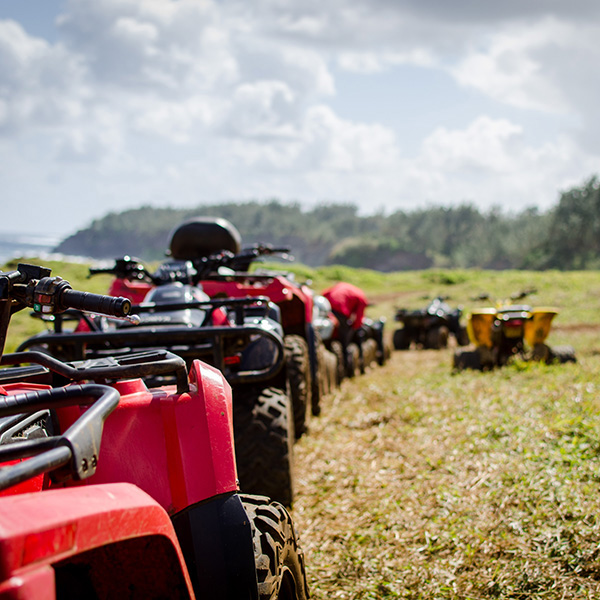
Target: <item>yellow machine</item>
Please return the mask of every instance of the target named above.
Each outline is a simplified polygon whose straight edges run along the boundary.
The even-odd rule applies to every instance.
[[[533,308],[527,305],[513,304],[506,302],[493,307],[480,308],[472,311],[468,316],[467,329],[471,341],[476,347],[476,351],[456,351],[454,358],[454,368],[477,368],[482,369],[505,365],[511,357],[518,356],[524,359],[563,362],[576,361],[574,351],[571,347],[560,347],[550,348],[545,342],[550,332],[552,322],[559,310],[553,307]],[[523,292],[511,299],[520,299],[532,292]]]

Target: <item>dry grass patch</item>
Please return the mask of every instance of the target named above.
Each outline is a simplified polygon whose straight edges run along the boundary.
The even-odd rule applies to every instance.
[[[450,374],[450,352],[414,351],[395,354],[390,364],[344,385],[341,391],[326,400],[322,418],[313,421],[311,431],[297,446],[299,492],[293,513],[306,553],[313,598],[371,599],[386,598],[587,598],[600,597],[600,530],[598,505],[600,434],[596,359],[592,355],[583,364],[554,366],[516,365],[497,372]]]

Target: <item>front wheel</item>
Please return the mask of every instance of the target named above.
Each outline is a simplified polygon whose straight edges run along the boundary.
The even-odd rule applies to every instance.
[[[406,335],[406,331],[403,329],[397,329],[393,335],[393,345],[396,350],[405,350],[409,349],[410,343],[410,339],[408,335]]]
[[[448,328],[444,326],[429,329],[426,334],[426,340],[425,347],[431,349],[441,349],[447,347],[448,339]]]
[[[245,391],[234,390],[233,414],[236,461],[241,490],[248,493],[265,494],[288,506],[292,504],[294,491],[293,452],[294,436],[290,400],[284,391],[274,388],[252,389]]]
[[[364,368],[370,367],[377,362],[377,342],[373,339],[368,339],[363,341],[362,345],[363,353],[363,358]]]
[[[347,371],[347,376],[351,378],[364,373],[362,363],[361,365],[360,351],[358,347],[355,343],[350,343],[347,348],[348,364],[346,365]]]
[[[241,498],[252,527],[259,596],[259,600],[307,600],[309,596],[302,549],[299,547],[290,515],[282,505],[265,497],[257,496],[249,496],[241,494]]]
[[[556,363],[562,364],[569,362],[577,362],[575,351],[573,347],[564,345],[565,346],[555,346],[549,348],[549,354],[546,360],[547,364]]]
[[[328,352],[323,344],[319,342],[317,349],[318,376],[319,398],[331,392],[331,384],[329,374],[328,358],[327,356]]]
[[[330,350],[326,350],[327,363],[327,367],[329,383],[330,393],[334,391],[338,385],[337,378],[337,370],[338,360],[336,356]]]
[[[482,366],[480,354],[477,350],[471,351],[460,350],[454,353],[453,362],[453,367],[456,371],[460,371],[468,369],[478,370],[482,370]]]
[[[461,325],[457,329],[455,334],[456,340],[459,346],[465,346],[469,345],[470,341],[467,328]]]
[[[311,399],[312,377],[311,379],[309,352],[308,345],[305,339],[297,335],[287,335],[284,339],[285,354],[286,358],[287,379],[289,386],[292,404],[295,431],[296,439],[302,436],[305,432],[307,428],[307,411]]]
[[[336,383],[338,387],[341,383],[346,375],[344,355],[342,343],[334,339],[331,343],[331,352],[335,355],[337,363],[336,366]]]

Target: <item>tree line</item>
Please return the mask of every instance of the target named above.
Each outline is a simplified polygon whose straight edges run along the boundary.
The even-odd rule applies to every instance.
[[[498,207],[484,212],[469,204],[360,216],[357,207],[351,204],[329,204],[303,210],[298,203],[285,204],[277,200],[201,205],[191,209],[145,207],[107,215],[66,239],[56,248],[57,252],[100,258],[114,258],[127,254],[147,260],[164,259],[171,231],[180,223],[195,216],[212,216],[227,218],[240,230],[244,244],[263,243],[290,247],[297,261],[312,266],[336,264],[387,271],[431,268],[535,269],[600,269],[600,184],[596,175],[583,184],[562,193],[557,204],[545,212],[532,207],[513,214],[504,213]]]

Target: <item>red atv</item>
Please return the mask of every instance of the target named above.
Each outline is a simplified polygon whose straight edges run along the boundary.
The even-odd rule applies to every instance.
[[[373,320],[365,317],[364,313],[369,303],[365,294],[360,288],[347,282],[339,281],[322,292],[323,298],[321,302],[325,304],[322,311],[329,310],[335,322],[331,335],[332,348],[341,358],[340,376],[353,377],[359,373],[364,373],[366,368],[376,363],[380,365],[384,364],[389,355],[384,339],[383,330],[385,322],[384,318]]]
[[[19,346],[18,350],[37,348],[61,359],[78,360],[108,356],[149,349],[166,349],[184,358],[189,368],[197,358],[219,369],[232,387],[234,434],[238,475],[243,492],[264,494],[288,506],[292,505],[294,493],[293,449],[294,433],[290,399],[286,392],[283,338],[277,307],[264,298],[231,298],[212,300],[192,281],[196,272],[189,263],[171,262],[163,264],[152,274],[140,263],[129,258],[119,260],[111,268],[90,271],[117,274],[111,292],[117,288],[127,297],[136,297],[127,286],[133,283],[135,293],[143,287],[149,289],[142,303],[133,305],[132,311],[138,322],[135,326],[123,321],[67,313],[52,318],[53,331],[32,337]],[[163,375],[145,377],[151,385],[164,384],[168,379]],[[74,320],[75,329],[69,332],[67,319]]]
[[[289,249],[276,248],[266,245],[255,245],[240,252],[240,234],[228,220],[198,217],[181,224],[171,234],[169,244],[169,254],[177,260],[191,260],[196,266],[213,253],[227,251],[233,253],[227,263],[211,271],[203,270],[206,274],[200,283],[205,292],[211,297],[231,297],[266,296],[280,308],[287,359],[287,372],[292,398],[296,436],[298,437],[306,430],[308,405],[314,415],[319,415],[322,379],[325,375],[325,365],[318,359],[322,352],[321,343],[313,325],[313,292],[308,286],[297,283],[291,275],[279,272],[247,273],[251,264],[266,255],[285,254]]]
[[[303,599],[308,597],[302,552],[298,547],[291,519],[284,507],[261,496],[243,496],[238,493],[232,432],[232,407],[230,389],[220,372],[196,359],[188,371],[183,359],[161,349],[131,355],[65,362],[39,352],[16,353],[2,356],[0,374],[0,491],[0,598],[128,598]],[[15,271],[0,274],[0,352],[4,346],[10,314],[27,306],[50,316],[70,308],[123,317],[129,312],[129,300],[73,291],[68,283],[41,267],[20,264]],[[173,374],[174,385],[148,388],[142,378]]]

